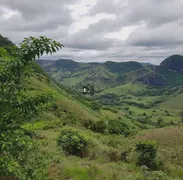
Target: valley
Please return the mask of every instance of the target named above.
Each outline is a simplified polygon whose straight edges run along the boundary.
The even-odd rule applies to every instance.
[[[164,61],[161,66],[147,65],[136,62],[125,62],[117,63],[113,62],[99,63],[80,63],[69,60],[61,60],[55,61],[49,60],[32,60],[28,67],[22,70],[22,74],[31,68],[31,74],[24,79],[23,83],[16,81],[14,86],[20,96],[16,99],[7,102],[7,98],[13,98],[12,96],[0,97],[3,104],[1,113],[6,112],[5,116],[1,116],[0,120],[2,133],[0,135],[0,157],[0,175],[4,175],[16,177],[20,179],[41,179],[100,180],[104,179],[111,180],[139,180],[144,179],[146,174],[147,180],[152,180],[156,179],[165,180],[179,180],[183,179],[183,143],[182,139],[183,135],[183,112],[182,108],[183,92],[183,75],[180,61],[172,65],[170,61],[174,62],[174,58],[183,58],[180,56],[173,56]],[[14,67],[16,77],[20,74],[17,68],[21,68],[19,61],[26,58],[28,54],[19,55],[15,56],[10,50],[9,54],[3,45],[0,52],[1,63],[5,63],[1,67],[0,72],[2,76],[8,72],[9,68]],[[151,152],[150,158],[155,151],[155,157],[147,161],[147,157],[140,159],[140,154],[137,150],[137,145],[142,145],[142,151],[148,149],[144,154]],[[94,84],[95,92],[93,96],[87,94],[83,94],[83,86],[89,84]],[[23,112],[19,112],[20,108],[17,108],[17,103],[22,108],[23,94],[26,94],[29,101],[24,105],[29,109],[28,113]],[[52,101],[48,103],[48,108],[44,103],[45,99],[41,95],[50,91],[54,97]],[[29,41],[35,46],[40,43],[40,47],[47,45],[43,40],[47,42],[48,39],[41,40],[36,38],[32,42],[30,37]],[[7,77],[12,78],[7,87],[7,93],[15,93],[10,90],[14,81],[13,77],[8,74]],[[37,113],[35,118],[29,120],[29,116],[24,115]],[[1,79],[1,93],[4,93],[3,79]],[[19,62],[11,64],[6,70],[2,69],[12,62]],[[41,107],[37,107],[38,101],[42,102]],[[20,92],[17,86],[22,84]],[[8,121],[6,117],[11,117],[12,121]],[[40,108],[42,113],[37,112],[37,108]],[[35,100],[33,96],[39,94]],[[30,46],[25,46],[28,50]],[[143,161],[139,164],[139,159]],[[11,139],[10,132],[13,134]],[[9,145],[12,149],[8,149]]]
[[[110,152],[114,150],[113,155],[114,159],[108,161],[118,161],[119,156],[117,155],[122,148],[128,155],[127,161],[134,159],[134,151],[128,150],[133,148],[134,144],[140,140],[156,140],[159,146],[158,155],[166,167],[163,171],[169,174],[174,179],[182,179],[182,153],[183,145],[181,141],[182,137],[182,119],[181,114],[183,106],[182,104],[183,92],[183,73],[176,68],[180,66],[180,64],[170,66],[166,67],[166,63],[170,58],[174,63],[174,58],[182,58],[182,56],[175,55],[168,58],[159,66],[150,65],[145,67],[141,64],[136,62],[118,63],[113,62],[99,63],[78,63],[71,60],[64,60],[52,61],[47,64],[46,60],[37,60],[38,64],[45,62],[40,66],[54,79],[70,89],[76,89],[72,91],[78,93],[84,98],[89,99],[95,102],[94,109],[104,121],[108,122],[107,131],[97,131],[103,134],[98,136],[98,140],[100,139],[107,150],[109,145]],[[121,168],[119,172],[114,173],[112,176],[108,175],[108,179],[122,179],[119,177],[123,175],[123,179],[137,179],[139,170],[130,170],[128,165],[126,163],[119,166],[129,169],[127,175]],[[82,95],[82,86],[86,84],[94,84],[95,90],[95,96],[86,95]],[[122,120],[122,127],[128,127],[122,131],[116,128],[115,123],[119,127]],[[108,143],[107,139],[113,139],[110,146]],[[102,175],[99,179],[105,179]],[[91,126],[83,125],[87,128]],[[99,165],[95,164],[99,170]],[[80,129],[81,133],[84,129]],[[106,161],[106,157],[102,160]],[[119,169],[116,165],[115,169]],[[175,164],[172,166],[169,164]],[[134,171],[136,175],[133,175]],[[78,179],[82,179],[80,176]]]

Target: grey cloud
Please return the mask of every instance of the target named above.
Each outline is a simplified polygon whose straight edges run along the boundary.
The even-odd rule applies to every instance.
[[[71,3],[76,2],[78,1],[70,0],[33,0],[0,0],[0,4],[4,6],[13,10],[16,10],[22,13],[25,18],[29,19],[33,19],[38,16],[42,16],[44,14],[56,13],[56,14],[66,8],[66,4],[67,5]],[[67,15],[66,13],[65,15]]]
[[[181,0],[155,0],[142,0],[140,1],[128,0],[128,6],[127,11],[123,14],[124,18],[124,22],[129,23],[145,22],[147,25],[152,26],[160,25],[176,21],[182,18],[183,14],[182,7],[183,9],[183,1]]]
[[[138,24],[144,22],[148,25],[150,26],[154,26],[172,22],[177,21],[177,20],[182,18],[183,14],[183,1],[181,0],[139,0],[141,1],[133,0],[127,0],[117,1],[115,4],[115,1],[105,0],[98,0],[98,3],[92,8],[90,13],[92,14],[99,13],[111,13],[115,14],[118,18],[118,23],[122,24],[121,25],[121,26],[128,25],[133,25]]]
[[[138,29],[130,35],[126,42],[128,44],[126,45],[139,46],[166,46],[179,45],[183,44],[183,39],[182,34],[183,30],[183,26],[180,26],[173,23],[174,24],[167,24],[159,27],[153,28],[140,28]]]
[[[2,27],[7,31],[17,31],[15,32],[22,31],[28,31],[32,30],[34,32],[41,32],[45,30],[51,29],[55,29],[59,27],[60,25],[65,26],[68,24],[67,18],[62,18],[59,14],[57,15],[52,15],[39,18],[30,21],[26,21],[22,18],[20,14],[17,14],[7,20],[4,20],[0,22],[1,27]]]
[[[103,19],[98,22],[91,25],[90,25],[88,29],[94,33],[107,33],[115,31],[117,31],[121,28],[121,24],[119,22],[118,18],[114,19]]]
[[[98,0],[96,5],[91,9],[90,14],[102,13],[115,14],[119,14],[119,13],[124,11],[125,9],[125,4],[124,6],[125,0],[120,0],[120,2],[116,3],[114,2],[116,1],[108,0]]]
[[[0,0],[0,7],[2,7],[13,10],[18,12],[17,14],[8,19],[0,19],[0,29],[2,32],[5,31],[13,31],[20,32],[25,31],[40,32],[47,30],[52,30],[56,29],[61,26],[62,26],[64,30],[66,26],[67,28],[67,32],[74,20],[72,19],[70,9],[66,6],[70,3],[74,2],[74,0],[61,0],[63,1],[55,0],[37,0],[39,1],[33,0]]]
[[[148,61],[157,64],[169,55],[182,53],[183,45],[183,39],[182,35],[183,29],[183,23],[182,19],[183,15],[183,0],[102,0],[98,0],[97,4],[93,7],[90,7],[90,11],[87,15],[93,16],[98,13],[116,14],[116,19],[103,19],[96,23],[90,25],[87,29],[79,31],[73,34],[69,34],[69,29],[75,21],[71,16],[71,10],[66,6],[70,4],[80,2],[73,0],[0,0],[0,14],[2,14],[3,13],[1,7],[3,7],[20,12],[9,19],[4,19],[0,16],[0,32],[4,35],[8,37],[16,43],[20,42],[23,38],[31,35],[36,37],[41,35],[49,37],[59,41],[67,47],[56,53],[55,58],[66,58],[81,61],[99,61],[99,62],[108,60],[119,61],[128,61],[133,60],[146,62]],[[143,24],[145,25],[133,31],[126,41],[122,41],[115,39],[105,37],[106,33],[119,31],[122,27],[129,26],[139,26]]]
[[[94,33],[89,29],[85,29],[87,30],[82,30],[71,35],[68,35],[70,36],[64,38],[63,41],[66,47],[82,49],[94,49],[101,50],[108,49],[115,41],[112,39],[104,38],[104,34],[100,33],[99,34],[95,33]]]

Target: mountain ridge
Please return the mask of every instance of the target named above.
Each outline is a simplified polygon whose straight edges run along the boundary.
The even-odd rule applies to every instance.
[[[183,82],[179,79],[174,82],[167,76],[167,74],[173,77],[182,76],[183,64],[183,60],[182,56],[174,55],[167,58],[159,65],[144,65],[141,63],[133,61],[123,62],[118,62],[108,61],[104,63],[81,63],[70,60],[61,59],[53,62],[53,61],[49,64],[42,65],[42,68],[53,77],[57,80],[73,87],[80,89],[83,85],[88,83],[91,84],[95,84],[96,88],[96,91],[101,91],[107,88],[111,88],[127,83],[133,83],[138,82],[153,87],[164,87],[171,86],[171,83],[175,84],[175,83],[179,84]],[[178,72],[177,76],[174,72]]]

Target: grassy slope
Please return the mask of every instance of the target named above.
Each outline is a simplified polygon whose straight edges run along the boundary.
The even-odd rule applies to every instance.
[[[141,137],[141,133],[134,139],[133,137],[127,138],[121,135],[112,135],[95,133],[82,127],[81,122],[90,119],[94,121],[98,119],[108,118],[115,119],[119,116],[117,114],[108,110],[101,110],[100,113],[92,110],[81,101],[75,98],[73,94],[70,94],[57,85],[39,70],[39,71],[31,80],[29,88],[39,91],[44,91],[47,89],[52,90],[56,92],[56,98],[57,112],[53,111],[45,112],[34,124],[28,123],[24,125],[25,128],[36,132],[35,140],[40,142],[40,151],[50,155],[52,159],[52,163],[50,165],[48,170],[50,179],[71,179],[75,180],[100,179],[120,179],[142,179],[143,176],[140,168],[135,166],[136,155],[134,149],[135,144]],[[89,151],[87,157],[82,159],[77,157],[66,157],[62,151],[57,147],[56,140],[61,129],[64,128],[64,123],[68,126],[76,129],[89,140]],[[179,150],[174,153],[175,156],[180,157],[180,147],[182,146],[171,147],[171,149],[166,148],[165,152],[164,146],[160,146],[160,152],[164,152],[159,154],[163,157],[169,157],[166,161],[167,166],[166,171],[172,176],[179,177],[183,177],[182,172],[180,169],[181,165],[176,161],[171,162],[173,157],[172,154],[174,149]],[[129,107],[133,112],[133,114],[138,116],[145,112],[151,114],[152,110],[147,111],[133,107]],[[127,150],[127,156],[129,163],[121,161],[121,153]],[[164,129],[159,129],[156,131],[161,132],[162,138],[166,139],[167,133],[163,133]],[[172,137],[172,142],[176,137],[180,137],[180,133],[175,133]],[[117,112],[120,113],[126,113],[123,108]],[[151,133],[151,130],[148,130],[143,133]],[[159,111],[158,114],[162,113],[163,116],[164,111]],[[171,142],[171,136],[168,136],[168,137]],[[147,139],[151,139],[148,135]],[[174,169],[178,166],[178,170]],[[124,120],[128,122],[128,119]],[[179,140],[180,145],[182,144]]]
[[[157,108],[171,110],[177,111],[181,111],[181,110],[183,107],[183,102],[182,104],[183,100],[183,94],[179,94],[179,95],[168,98],[170,99],[162,103],[157,105]]]
[[[105,118],[106,113],[115,116],[115,114],[109,111],[101,111],[101,113],[98,113],[92,110],[81,102],[75,99],[72,94],[69,94],[61,88],[59,87],[39,70],[39,72],[30,79],[29,89],[39,91],[43,91],[48,90],[55,91],[56,95],[56,99],[55,104],[57,105],[59,113],[52,111],[45,112],[36,122],[32,123],[26,123],[23,127],[29,130],[34,131],[37,135],[33,138],[40,143],[40,151],[49,155],[52,157],[54,163],[50,164],[49,170],[49,175],[50,179],[65,179],[65,178],[82,180],[89,179],[120,179],[120,177],[124,177],[124,179],[134,179],[138,177],[142,177],[142,174],[139,168],[132,164],[128,164],[120,161],[120,156],[121,150],[127,142],[122,135],[117,136],[107,135],[103,135],[87,130],[81,126],[80,122],[85,120],[90,119],[94,121],[100,119]],[[59,150],[56,144],[56,140],[59,134],[60,130],[64,127],[65,122],[69,127],[72,127],[80,131],[83,135],[89,139],[90,144],[89,154],[86,159],[81,159],[77,157],[66,157],[60,149]],[[71,121],[74,120],[75,122]]]
[[[156,140],[159,146],[158,153],[158,155],[161,161],[163,161],[165,165],[165,167],[169,167],[169,174],[173,177],[180,176],[182,180],[183,176],[183,170],[182,172],[183,163],[183,126],[179,126],[177,127],[160,128],[158,129],[150,130],[142,132],[138,135],[137,135],[135,139],[136,141],[145,140],[152,140],[150,139]],[[172,165],[174,164],[175,166]]]
[[[141,93],[145,91],[146,91],[146,86],[141,84],[135,83],[137,84],[133,84],[129,83],[130,84],[127,84],[119,86],[112,88],[102,91],[102,94],[109,93],[113,93],[119,95],[127,95],[133,93]]]

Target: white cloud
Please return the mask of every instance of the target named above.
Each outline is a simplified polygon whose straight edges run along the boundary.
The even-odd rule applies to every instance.
[[[8,19],[17,14],[19,13],[16,11],[14,11],[10,9],[3,7],[1,8],[2,14],[2,18],[7,19]]]
[[[136,29],[137,29],[138,26],[129,26],[122,28],[120,31],[116,32],[111,32],[106,34],[105,37],[109,38],[113,38],[121,40],[126,40],[132,32]]]

